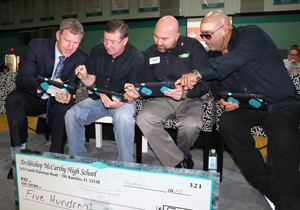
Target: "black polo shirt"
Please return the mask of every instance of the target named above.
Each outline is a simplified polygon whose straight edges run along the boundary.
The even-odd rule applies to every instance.
[[[162,53],[158,51],[155,45],[150,46],[144,53],[147,70],[147,82],[174,82],[179,79],[184,74],[190,73],[193,69],[197,69],[203,66],[207,61],[208,57],[206,51],[200,42],[196,39],[184,36],[180,36],[177,43],[176,47],[169,52]],[[205,81],[200,82],[193,89],[188,91],[188,97],[200,97],[206,93],[209,88],[209,84]]]

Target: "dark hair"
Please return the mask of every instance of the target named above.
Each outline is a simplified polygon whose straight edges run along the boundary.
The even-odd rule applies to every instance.
[[[292,45],[292,46],[289,51],[290,54],[291,50],[297,50],[299,55],[300,53],[300,49],[299,51],[298,45],[294,45],[296,44]]]
[[[110,33],[114,33],[118,31],[119,31],[120,35],[121,40],[122,39],[128,36],[128,32],[129,30],[128,26],[124,21],[116,19],[112,19],[114,20],[110,20],[106,25],[105,28],[105,32]]]
[[[9,71],[9,68],[6,64],[4,67],[4,72],[7,68],[7,71]]]
[[[75,35],[80,34],[84,35],[84,30],[82,24],[76,19],[71,18],[63,20],[60,24],[59,33],[61,35],[65,29],[69,29],[71,33]]]

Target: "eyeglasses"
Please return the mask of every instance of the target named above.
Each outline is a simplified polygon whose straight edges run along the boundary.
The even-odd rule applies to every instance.
[[[290,56],[294,56],[295,57],[299,56],[299,54],[289,54]]]
[[[115,47],[126,38],[124,36],[124,38],[119,41],[120,42],[113,41],[109,41],[105,39],[106,38],[101,39],[101,41],[104,45],[108,45],[107,44]]]
[[[215,33],[224,26],[224,24],[215,31],[213,33],[209,33],[199,34],[200,35],[203,40],[204,38],[208,40],[210,40],[214,37],[212,37],[214,33]]]

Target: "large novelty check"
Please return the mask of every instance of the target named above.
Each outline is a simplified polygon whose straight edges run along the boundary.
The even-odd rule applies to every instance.
[[[114,209],[120,210],[139,209],[163,210],[167,209],[178,210],[197,209],[206,210],[211,209],[212,201],[213,179],[181,175],[114,167],[109,166],[100,162],[90,163],[84,163],[19,153],[15,153],[15,157],[19,206],[21,210],[26,209],[40,209],[44,210],[67,209],[89,210]]]

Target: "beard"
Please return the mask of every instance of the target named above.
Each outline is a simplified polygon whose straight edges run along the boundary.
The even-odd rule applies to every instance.
[[[156,43],[154,43],[158,51],[162,53],[168,52],[175,48],[177,44],[177,43],[176,39],[172,44],[171,47],[168,48],[163,45],[160,46]]]

